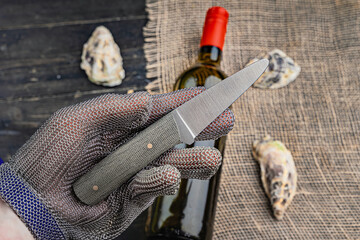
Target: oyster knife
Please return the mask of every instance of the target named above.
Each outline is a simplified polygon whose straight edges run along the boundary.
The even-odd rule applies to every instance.
[[[182,142],[188,144],[192,144],[196,136],[214,120],[249,88],[263,73],[266,69],[269,63],[268,59],[263,59],[254,63],[229,77],[185,103],[160,119],[141,132],[132,139],[120,147],[97,164],[88,172],[77,180],[73,186],[75,194],[83,202],[89,205],[97,204],[108,196],[119,187],[160,155],[174,146]]]

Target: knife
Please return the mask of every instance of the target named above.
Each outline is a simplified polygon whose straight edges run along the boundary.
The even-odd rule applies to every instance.
[[[109,195],[138,172],[162,154],[171,148],[180,143],[192,144],[196,136],[204,129],[247,90],[263,73],[266,69],[269,63],[268,59],[263,59],[254,63],[222,81],[198,95],[166,115],[139,133],[132,139],[120,147],[97,164],[92,169],[77,180],[73,186],[74,191],[76,195],[80,200],[88,205],[94,205],[105,199]]]

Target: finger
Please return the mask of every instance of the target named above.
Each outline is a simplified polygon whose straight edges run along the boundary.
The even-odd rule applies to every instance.
[[[222,159],[220,151],[215,148],[207,147],[193,147],[195,148],[176,149],[172,149],[162,154],[159,158],[152,162],[153,167],[154,166],[170,165],[179,170],[181,174],[181,178],[189,178],[204,179],[208,179],[214,175],[220,166]]]
[[[150,124],[159,119],[174,109],[180,106],[194,97],[205,91],[205,87],[196,87],[198,88],[193,88],[183,89],[168,93],[156,95],[153,95],[151,101],[151,109],[148,123]]]
[[[122,132],[137,128],[143,125],[148,119],[150,109],[149,104],[151,96],[146,91],[127,95],[111,94],[104,95],[70,106],[61,109],[54,113],[46,124],[49,129],[60,129],[66,133],[79,132],[83,132],[86,134],[100,134],[105,131],[116,132],[114,131]]]
[[[103,136],[101,145],[112,146],[114,141],[116,142],[120,135],[123,138],[127,136],[132,129],[136,129],[140,127],[148,120],[149,112],[149,104],[151,96],[146,91],[127,95],[111,94],[107,94],[70,106],[61,109],[54,113],[46,123],[38,130],[37,135],[44,135],[44,144],[50,140],[69,141],[63,136],[69,136],[73,139],[94,139],[95,136]],[[38,145],[42,145],[42,142],[32,141]]]
[[[175,167],[168,165],[162,165],[164,166],[154,167],[150,169],[143,170],[137,174],[131,182],[128,187],[131,193],[131,199],[139,196],[150,197],[155,197],[163,195],[172,195],[176,193],[179,187],[181,174]]]
[[[64,126],[59,128],[64,130],[69,134],[74,133],[76,138],[78,134],[84,139],[88,139],[95,142],[89,147],[98,149],[97,154],[102,155],[111,152],[117,147],[125,142],[127,138],[131,136],[134,132],[140,128],[147,122],[150,109],[149,104],[151,95],[146,92],[139,92],[132,94],[125,95],[113,94],[106,94],[90,100],[62,109],[56,113],[57,122],[62,122]]]
[[[152,96],[151,103],[151,109],[149,119],[146,125],[149,125],[157,120],[174,109],[180,106],[194,97],[206,90],[202,86],[197,88],[184,89],[169,93],[157,95]],[[226,134],[232,130],[235,120],[233,112],[229,109],[227,109],[199,134],[195,140],[209,140],[216,139]]]
[[[109,130],[115,128],[124,128],[131,129],[139,127],[147,121],[149,114],[149,104],[151,96],[146,92],[139,92],[137,93],[124,95],[114,94],[106,94],[82,103],[69,107],[69,109],[72,113],[72,115],[82,120],[82,124],[95,127],[98,127],[104,130]]]
[[[195,138],[195,141],[212,140],[214,140],[219,138],[227,134],[231,131],[233,127],[235,122],[235,118],[233,112],[229,109],[227,109],[211,123]]]

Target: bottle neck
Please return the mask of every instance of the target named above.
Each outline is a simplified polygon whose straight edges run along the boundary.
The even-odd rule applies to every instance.
[[[201,64],[208,65],[210,65],[218,67],[220,64],[222,52],[220,49],[220,48],[213,46],[202,46],[200,49],[198,60]]]

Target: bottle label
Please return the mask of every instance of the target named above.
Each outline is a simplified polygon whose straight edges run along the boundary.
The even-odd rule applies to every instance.
[[[225,8],[215,6],[209,9],[206,16],[205,23],[203,29],[203,33],[201,41],[200,46],[215,46],[222,50],[224,43],[225,39],[226,27],[228,22],[229,14],[226,10]]]

